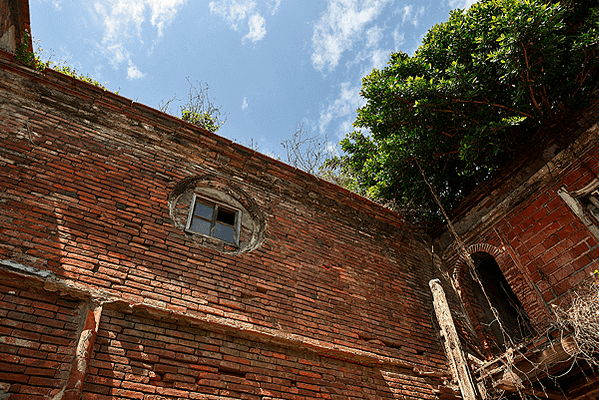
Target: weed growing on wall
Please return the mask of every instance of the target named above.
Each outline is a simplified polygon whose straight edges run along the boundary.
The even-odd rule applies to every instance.
[[[166,113],[170,113],[187,122],[201,127],[215,133],[223,126],[227,119],[226,112],[222,111],[221,107],[215,105],[214,100],[209,97],[209,85],[198,81],[195,84],[190,81],[189,77],[185,77],[190,86],[187,99],[184,104],[179,106],[181,114],[171,113],[169,109],[172,103],[183,101],[174,94],[172,98],[159,104],[159,110]]]
[[[74,78],[105,90],[107,90],[105,85],[92,78],[88,75],[81,74],[76,69],[72,68],[62,61],[55,65],[51,60],[42,61],[41,55],[43,51],[38,42],[33,51],[30,51],[27,43],[33,42],[29,33],[26,29],[23,33],[23,39],[19,45],[18,45],[14,56],[15,60],[31,67],[42,73],[48,68],[60,73],[70,76]]]
[[[39,72],[43,72],[52,64],[49,60],[45,62],[42,61],[40,56],[39,51],[35,50],[34,51],[30,51],[27,43],[33,42],[29,33],[26,29],[22,34],[22,41],[18,45],[15,51],[14,57],[16,61],[20,62],[29,66],[39,71]]]

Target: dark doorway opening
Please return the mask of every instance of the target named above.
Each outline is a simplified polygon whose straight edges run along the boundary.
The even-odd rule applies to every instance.
[[[495,337],[500,348],[505,349],[505,341],[509,340],[501,329],[501,327],[491,309],[491,306],[497,310],[503,328],[513,343],[519,342],[532,334],[532,329],[529,318],[525,311],[520,301],[511,288],[494,258],[490,255],[486,253],[477,253],[472,256],[476,269],[475,271],[490,301],[490,305],[480,287],[475,284],[475,293],[484,311],[486,322],[490,327]]]

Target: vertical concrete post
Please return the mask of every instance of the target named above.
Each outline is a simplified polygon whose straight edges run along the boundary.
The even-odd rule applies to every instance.
[[[429,283],[433,296],[433,302],[436,315],[438,321],[441,329],[441,333],[445,340],[445,347],[448,359],[451,365],[451,369],[455,374],[464,400],[476,400],[479,398],[465,357],[459,340],[446,298],[444,291],[438,279],[432,279]]]
[[[93,349],[102,311],[102,306],[86,306],[82,311],[83,325],[80,333],[75,355],[67,382],[64,388],[52,400],[77,400],[81,399],[83,385]]]

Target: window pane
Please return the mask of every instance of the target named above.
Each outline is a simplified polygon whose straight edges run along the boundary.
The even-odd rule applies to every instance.
[[[234,228],[223,224],[219,222],[217,222],[215,226],[214,233],[214,237],[218,238],[225,241],[232,243],[234,243],[234,235],[235,231]]]
[[[197,201],[196,202],[194,211],[194,215],[211,221],[212,219],[213,207],[208,205],[202,204]]]
[[[193,218],[190,228],[190,230],[195,232],[200,233],[207,235],[210,235],[211,222],[198,218]]]
[[[216,220],[225,224],[233,226],[235,222],[235,214],[234,212],[230,212],[219,208],[217,213],[217,217]]]

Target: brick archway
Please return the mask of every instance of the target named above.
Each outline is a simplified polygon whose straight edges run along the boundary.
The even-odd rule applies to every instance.
[[[496,246],[486,243],[477,243],[467,247],[466,251],[470,256],[476,253],[487,253],[492,256],[497,260],[499,256],[503,253],[505,249],[496,247]],[[454,279],[459,282],[460,278],[464,272],[467,268],[467,263],[465,255],[462,253],[460,253],[454,269],[452,274]]]

